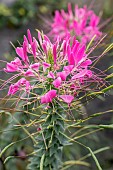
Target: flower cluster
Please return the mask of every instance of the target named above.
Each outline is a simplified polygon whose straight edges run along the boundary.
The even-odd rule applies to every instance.
[[[81,45],[75,37],[70,37],[69,35],[62,41],[60,41],[60,38],[57,38],[56,42],[53,44],[46,35],[44,35],[38,32],[38,40],[36,40],[31,34],[29,29],[27,32],[27,36],[28,37],[24,36],[23,46],[16,48],[16,54],[19,56],[9,63],[7,63],[6,68],[4,68],[5,72],[17,72],[20,78],[15,84],[11,84],[9,88],[8,95],[13,95],[18,92],[24,90],[27,94],[34,88],[41,88],[42,91],[39,97],[41,103],[49,103],[53,101],[53,99],[59,100],[63,100],[64,102],[69,104],[73,101],[75,97],[84,87],[84,91],[87,90],[88,84],[95,80],[94,74],[89,68],[92,62],[88,57],[86,53],[86,47]]]
[[[70,2],[68,5],[68,12],[65,12],[62,8],[61,12],[57,10],[55,13],[54,20],[51,24],[51,29],[52,27],[50,34],[51,36],[54,35],[53,39],[56,40],[58,35],[62,39],[67,36],[68,33],[72,34],[70,35],[75,35],[77,39],[81,42],[85,44],[89,42],[94,36],[95,34],[96,38],[97,38],[101,36],[101,31],[100,33],[99,27],[98,25],[100,21],[100,17],[95,14],[93,10],[89,10],[85,5],[84,8],[78,8],[78,5],[75,5],[74,12],[73,14]]]

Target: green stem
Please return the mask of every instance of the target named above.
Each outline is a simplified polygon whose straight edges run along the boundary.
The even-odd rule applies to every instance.
[[[58,170],[61,168],[62,164],[62,152],[63,146],[67,144],[67,140],[64,136],[63,134],[65,130],[64,121],[62,118],[62,117],[64,118],[65,116],[66,115],[61,112],[63,110],[57,106],[59,105],[55,105],[54,108],[51,104],[51,107],[48,109],[48,113],[44,123],[40,126],[42,126],[42,129],[40,133],[37,137],[36,140],[37,140],[37,144],[33,147],[35,147],[35,155],[31,158],[30,159],[30,164],[28,165],[28,169],[31,170]],[[57,114],[58,113],[60,114]]]

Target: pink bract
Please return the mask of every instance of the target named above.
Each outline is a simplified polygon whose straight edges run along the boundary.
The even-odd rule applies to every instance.
[[[62,82],[61,78],[59,76],[57,79],[53,81],[53,83],[54,87],[59,88]]]
[[[66,103],[70,104],[74,99],[75,98],[71,95],[60,95],[60,98]]]
[[[52,102],[53,98],[55,98],[57,94],[55,93],[58,91],[54,90],[51,90],[49,91],[44,95],[41,97],[41,103],[43,104],[44,103],[48,103]]]

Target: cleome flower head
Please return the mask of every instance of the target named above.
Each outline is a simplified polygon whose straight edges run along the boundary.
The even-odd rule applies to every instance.
[[[86,53],[86,49],[85,45],[81,45],[75,37],[71,37],[68,35],[62,42],[58,37],[55,43],[51,43],[51,42],[47,36],[42,34],[38,31],[38,40],[36,40],[31,34],[29,29],[27,32],[27,36],[28,37],[24,36],[24,40],[22,46],[16,48],[16,52],[17,56],[14,60],[6,64],[6,68],[3,70],[8,73],[12,73],[19,75],[19,80],[15,83],[10,85],[8,95],[13,95],[19,92],[23,91],[26,93],[30,93],[34,89],[40,89],[40,93],[37,92],[37,100],[39,99],[41,104],[47,104],[53,102],[53,100],[61,100],[66,103],[69,104],[75,99],[76,95],[83,91],[87,91],[90,84],[91,83],[96,81],[94,73],[90,70],[90,66],[92,62],[88,57]],[[13,77],[6,82],[12,81]]]
[[[96,39],[101,36],[102,33],[100,32],[99,27],[98,25],[100,21],[100,17],[95,14],[93,10],[89,10],[86,5],[82,8],[78,8],[78,5],[75,5],[74,12],[74,14],[72,10],[70,2],[68,5],[68,10],[66,13],[63,9],[60,11],[56,10],[54,18],[53,23],[51,23],[51,27],[50,36],[53,37],[54,40],[56,40],[58,35],[61,39],[62,39],[66,37],[70,32],[71,35],[75,35],[78,40],[83,44],[83,43],[86,44],[91,41],[91,40],[95,35],[96,37]],[[54,34],[54,38],[53,36]]]

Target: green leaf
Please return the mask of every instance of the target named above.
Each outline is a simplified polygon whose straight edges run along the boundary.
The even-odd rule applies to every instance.
[[[91,40],[87,46],[86,51],[86,53],[93,42],[96,37],[96,35],[94,35]]]
[[[52,133],[53,129],[48,129],[45,135],[45,139],[46,139],[50,138]]]
[[[95,151],[92,152],[95,154],[97,154],[106,150],[110,149],[109,145],[108,147],[101,148]],[[91,153],[88,154],[80,158],[79,161],[81,161],[91,156]]]
[[[60,129],[61,127],[58,125],[54,125],[55,133],[56,131],[57,135],[59,135]]]
[[[71,143],[69,143],[67,138],[66,138],[64,134],[63,135],[61,131],[58,136],[57,134],[58,141],[59,139],[60,144],[64,146],[65,145],[69,145]]]
[[[58,149],[58,145],[56,143],[54,146],[53,144],[50,148],[50,158]]]
[[[40,165],[40,170],[43,170],[43,167],[45,155],[44,153],[41,158]]]
[[[51,122],[52,120],[52,122],[57,120],[58,116],[57,114],[53,114],[52,117]]]
[[[11,143],[4,148],[1,152],[0,154],[0,158],[1,158],[5,151],[14,144],[16,143],[14,142]]]
[[[15,158],[15,156],[9,156],[4,160],[4,164],[10,160],[11,159]]]
[[[71,165],[69,166],[75,165],[79,165],[90,166],[90,164],[86,162],[77,160],[78,161],[72,160],[64,162],[64,165]],[[66,169],[64,168],[62,168],[62,170]]]
[[[95,155],[92,150],[88,147],[87,148],[90,152],[98,168],[98,170],[102,170],[102,169]]]
[[[108,128],[113,129],[113,124],[109,125],[99,125],[100,128]]]

